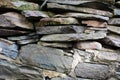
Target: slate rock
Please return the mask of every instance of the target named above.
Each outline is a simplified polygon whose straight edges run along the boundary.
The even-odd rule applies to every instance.
[[[109,20],[109,17],[106,17],[98,15],[91,14],[81,13],[74,13],[70,12],[72,13],[68,13],[60,15],[56,15],[53,17],[72,17],[80,19],[96,19],[105,21]]]
[[[43,46],[50,47],[63,48],[71,48],[72,47],[72,43],[65,43],[67,42],[62,43],[52,42],[54,43],[42,42],[38,42],[38,44]]]
[[[69,33],[73,33],[77,32],[73,29],[72,28],[71,26],[47,26],[45,27],[36,27],[37,33],[38,34],[40,35],[45,34],[59,34]]]
[[[76,76],[79,77],[85,78],[98,79],[103,79],[103,80],[107,78],[108,76],[109,78],[110,72],[109,71],[109,67],[105,65],[97,64],[83,63],[79,63],[76,68],[75,71]]]
[[[87,49],[94,49],[101,50],[102,48],[102,47],[101,43],[97,42],[94,42],[86,41],[84,42],[79,42],[76,44],[76,48],[80,49],[84,49],[82,50]]]
[[[14,79],[18,79],[25,80],[23,79],[37,80],[42,80],[42,74],[40,70],[34,68],[29,66],[30,67],[22,65],[18,65],[14,63],[3,60],[0,60],[0,78],[2,79],[6,79],[4,80],[8,79],[9,80]]]
[[[13,36],[26,34],[30,32],[26,31],[16,30],[6,29],[0,29],[0,36],[3,37]]]
[[[39,19],[47,17],[49,17],[47,14],[41,11],[36,11],[38,10],[34,11],[36,10],[33,11],[29,10],[25,10],[21,13],[29,20],[32,21],[39,21]]]
[[[98,58],[95,58],[99,60],[97,61],[109,62],[113,62],[118,61],[119,56],[118,58],[119,55],[117,53],[111,52],[102,51],[98,51],[98,55],[95,56]]]
[[[47,3],[47,8],[53,10],[54,12],[58,10],[59,10],[63,11],[62,10],[66,11],[79,12],[87,13],[92,14],[100,15],[105,16],[112,17],[113,14],[111,12],[99,10],[97,9],[88,8],[84,7],[79,7],[68,5],[63,5],[55,3]]]
[[[18,55],[18,47],[14,42],[10,41],[9,41],[5,39],[0,38],[0,54],[4,55],[13,59],[16,59]]]
[[[94,27],[107,27],[107,22],[102,22],[94,20],[82,20],[82,24],[86,24],[87,26]]]
[[[11,3],[14,7],[15,5],[15,9],[20,10],[39,10],[39,5],[34,3],[23,1],[12,1]]]
[[[113,25],[120,25],[120,18],[113,18],[109,20],[108,23],[108,24]]]
[[[120,47],[120,36],[118,35],[113,34],[109,34],[104,40],[103,38],[103,42],[107,45],[110,45],[116,47]]]
[[[65,56],[64,57],[65,52],[63,52],[63,50],[53,48],[45,47],[38,45],[34,44],[30,44],[22,47],[20,56],[19,56],[21,61],[25,64],[28,65],[36,66],[37,67],[50,70],[59,72],[63,72],[67,73],[69,72],[71,68],[71,64],[73,59],[71,57]]]
[[[109,24],[108,29],[108,30],[114,33],[119,34],[120,34],[120,27],[116,26],[110,26]]]
[[[41,18],[39,22],[34,25],[37,27],[44,26],[57,25],[65,25],[74,24],[78,24],[80,23],[76,20],[78,19],[72,18],[42,18],[42,20]]]
[[[10,12],[0,15],[0,27],[7,28],[20,28],[29,29],[33,29],[33,25],[27,21],[25,17],[17,13],[13,12]]]
[[[43,36],[40,40],[43,41],[50,41],[48,42],[55,41],[59,41],[57,42],[65,41],[69,42],[70,41],[79,41],[90,40],[94,40],[101,39],[105,37],[106,37],[106,32],[102,31],[97,31],[99,32],[92,33],[86,34],[88,33],[78,33],[74,34],[76,33],[66,34],[56,34]]]

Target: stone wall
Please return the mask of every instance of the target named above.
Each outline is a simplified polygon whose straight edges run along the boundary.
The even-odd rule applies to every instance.
[[[120,80],[120,1],[118,0],[61,0],[0,0],[0,58],[0,80]]]

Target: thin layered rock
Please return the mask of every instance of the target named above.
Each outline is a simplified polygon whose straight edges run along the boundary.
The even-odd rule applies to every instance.
[[[98,31],[98,32],[87,34],[88,33],[76,34],[56,34],[43,36],[40,40],[43,41],[60,41],[58,42],[63,41],[77,41],[90,40],[94,40],[101,39],[105,37],[106,37],[106,32]]]
[[[120,34],[120,27],[116,26],[110,26],[109,24],[108,29],[108,30],[114,33],[119,34]]]
[[[53,17],[72,17],[80,19],[95,19],[102,20],[106,21],[109,20],[109,17],[105,17],[103,16],[90,14],[80,13],[74,13],[70,12],[72,13],[68,13],[61,15],[56,15]]]
[[[38,42],[38,44],[46,47],[50,47],[61,48],[71,48],[73,46],[72,43],[67,43],[65,42],[61,43],[55,42],[57,43],[53,42],[55,43],[50,42],[52,43],[44,42]]]
[[[72,18],[42,18],[37,24],[36,22],[36,27],[39,26],[37,27],[41,26],[54,25],[65,25],[74,24],[78,24],[80,23],[76,20],[78,19]]]
[[[109,20],[108,23],[110,25],[120,25],[120,18],[113,18]]]
[[[62,5],[55,3],[47,3],[47,8],[50,9],[57,9],[61,10],[59,9],[66,11],[71,11],[80,12],[94,14],[106,16],[110,16],[111,18],[112,15],[113,14],[107,11],[104,11],[95,9],[82,7],[78,7],[67,5]]]

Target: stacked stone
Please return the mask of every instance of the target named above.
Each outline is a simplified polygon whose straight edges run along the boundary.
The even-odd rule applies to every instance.
[[[110,0],[40,0],[42,1],[36,0],[0,0],[0,40],[0,80],[119,80],[120,78],[120,24],[119,20],[120,12],[119,7],[120,9],[120,1]]]

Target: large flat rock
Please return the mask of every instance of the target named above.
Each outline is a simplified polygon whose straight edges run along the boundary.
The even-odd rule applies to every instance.
[[[88,33],[83,33],[79,34],[79,33],[74,34],[76,33],[68,34],[56,34],[43,36],[40,40],[43,41],[68,41],[66,42],[71,41],[79,41],[90,40],[94,40],[101,39],[105,37],[106,37],[106,32],[102,31],[97,31],[99,32],[91,33],[86,34]]]
[[[79,63],[76,68],[75,71],[76,76],[84,78],[98,79],[103,79],[103,80],[107,78],[108,77],[109,77],[110,72],[109,71],[109,67],[105,65],[96,64],[84,63]]]
[[[111,12],[107,11],[100,10],[96,9],[83,7],[79,7],[68,5],[63,5],[55,3],[47,3],[47,8],[50,9],[55,12],[58,10],[64,11],[62,10],[66,11],[70,11],[79,12],[87,13],[100,15],[112,17],[113,14]]]
[[[27,45],[23,47],[22,47],[20,55],[20,59],[24,64],[29,65],[35,66],[41,68],[51,70],[60,72],[64,72],[66,73],[70,71],[72,62],[73,59],[71,57],[65,56],[63,55],[67,53],[63,52],[63,50],[53,48],[40,46],[41,45],[30,44],[28,45]]]

